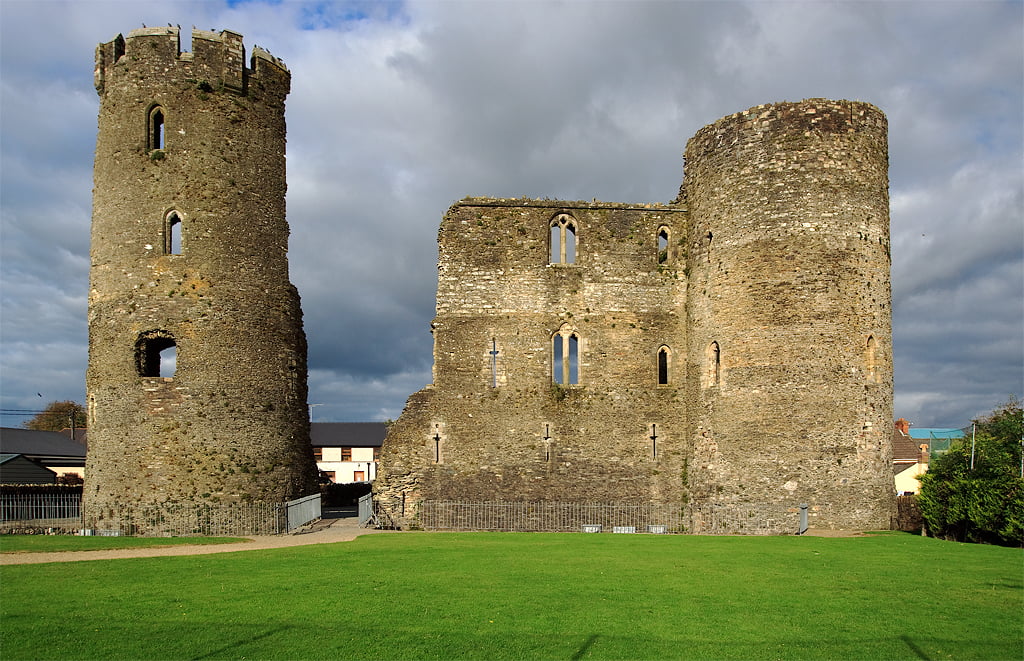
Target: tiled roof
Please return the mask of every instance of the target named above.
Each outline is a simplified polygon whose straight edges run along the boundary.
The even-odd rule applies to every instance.
[[[86,447],[80,443],[71,440],[59,432],[41,431],[2,427],[0,431],[0,452],[7,453],[23,454],[31,458],[42,459],[67,458],[84,461],[86,454]]]
[[[311,444],[315,447],[381,447],[387,432],[387,425],[382,422],[353,422],[346,423],[335,422],[331,423],[311,423]]]
[[[919,448],[920,442],[910,436],[905,435],[897,429],[893,435],[893,461],[896,463],[907,463],[912,464],[918,461],[921,453]]]

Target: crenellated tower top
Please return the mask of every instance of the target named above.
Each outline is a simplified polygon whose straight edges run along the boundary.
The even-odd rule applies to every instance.
[[[94,84],[101,97],[106,91],[107,84],[119,70],[139,67],[159,69],[163,75],[175,69],[181,72],[185,78],[204,81],[214,88],[229,90],[241,94],[248,93],[249,79],[254,78],[284,86],[285,95],[290,84],[290,74],[283,61],[261,48],[254,46],[247,68],[242,34],[227,30],[218,32],[192,29],[192,52],[182,52],[180,45],[180,28],[173,26],[161,27],[144,27],[131,31],[126,38],[120,34],[110,41],[97,45],[95,56]]]

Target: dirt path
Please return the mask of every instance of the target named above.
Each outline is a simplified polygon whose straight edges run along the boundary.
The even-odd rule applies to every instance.
[[[397,532],[360,527],[355,517],[320,520],[308,529],[293,534],[270,536],[254,536],[241,543],[210,545],[185,545],[131,549],[119,549],[41,553],[0,553],[0,565],[29,564],[151,557],[212,554],[351,541],[361,535]],[[862,531],[828,530],[810,528],[805,535],[820,537],[844,537],[865,536]]]
[[[183,545],[164,547],[40,553],[0,553],[0,565],[29,564],[167,556],[196,555],[266,549],[350,541],[361,535],[393,532],[360,527],[355,518],[324,519],[308,529],[294,534],[268,536],[253,536],[243,542],[232,544],[202,545]]]

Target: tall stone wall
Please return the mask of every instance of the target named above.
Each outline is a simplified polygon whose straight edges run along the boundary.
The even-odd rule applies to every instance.
[[[433,323],[435,346],[434,384],[411,397],[404,413],[390,428],[376,485],[378,498],[397,520],[410,521],[420,500],[540,500],[578,502],[677,502],[686,440],[680,387],[685,346],[685,286],[680,263],[658,263],[658,229],[670,228],[674,236],[683,236],[685,210],[669,207],[470,198],[453,205],[441,224],[437,315]],[[553,384],[554,336],[560,332],[577,334],[578,366],[573,367],[578,383]],[[550,227],[556,218],[569,218],[575,229],[577,249],[574,263],[552,263]],[[658,350],[665,346],[681,360],[671,366],[667,385],[658,385]]]
[[[298,294],[288,280],[284,104],[291,78],[283,63],[257,48],[247,68],[241,34],[192,31],[192,53],[180,53],[178,28],[146,28],[97,47],[95,81],[101,101],[96,152],[89,308],[90,351],[87,378],[90,440],[85,497],[87,516],[98,522],[118,504],[176,501],[288,500],[316,489],[306,404],[306,346]],[[163,376],[157,371],[161,348],[176,347],[176,370]],[[164,352],[163,366],[175,359]]]
[[[676,503],[687,510],[692,531],[763,533],[794,529],[800,503],[810,505],[812,525],[835,528],[887,528],[893,509],[889,436],[892,390],[890,318],[886,122],[881,112],[869,104],[817,100],[759,107],[725,118],[699,132],[686,146],[687,174],[676,202],[667,206],[469,198],[453,206],[440,225],[433,383],[411,397],[401,417],[389,430],[375,492],[386,512],[400,525],[413,525],[422,500],[483,500]],[[566,222],[572,231],[576,254],[559,255]],[[577,340],[578,365],[565,363],[566,338]]]

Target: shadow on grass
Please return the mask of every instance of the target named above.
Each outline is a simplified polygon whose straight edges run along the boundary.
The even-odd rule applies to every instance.
[[[205,654],[193,657],[190,661],[199,661],[220,655],[224,655],[225,653],[238,648],[272,636],[276,635],[293,628],[290,626],[281,626],[250,637],[241,639],[227,645],[222,646]]]
[[[932,661],[932,659],[906,635],[901,635],[900,638],[914,654],[918,658],[924,661]]]
[[[583,658],[591,647],[597,640],[598,636],[596,634],[590,636],[578,650],[570,657],[572,661],[578,661]]]

